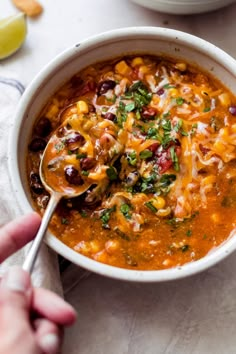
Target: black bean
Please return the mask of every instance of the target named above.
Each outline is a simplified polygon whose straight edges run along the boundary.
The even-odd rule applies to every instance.
[[[37,194],[42,194],[44,192],[44,188],[41,181],[40,177],[37,173],[33,173],[33,171],[30,175],[30,186],[32,191]]]
[[[236,106],[233,105],[229,107],[229,112],[234,116],[236,116]]]
[[[74,134],[70,134],[70,137],[66,139],[66,143],[67,145],[70,144],[78,142],[81,144],[83,144],[85,142],[85,138],[79,133],[77,132],[72,133]]]
[[[116,117],[117,119],[116,115],[110,112],[107,112],[105,115],[105,119],[107,119],[111,121],[116,121]]]
[[[41,138],[34,138],[29,145],[29,150],[35,152],[41,151],[45,149],[46,145],[47,144],[45,140]]]
[[[88,170],[92,168],[96,165],[96,160],[95,158],[91,158],[87,157],[88,158],[82,158],[80,161],[80,166],[82,170]]]
[[[116,82],[112,80],[106,80],[99,82],[97,87],[97,91],[98,95],[102,95],[106,93],[108,90],[112,89],[116,86]]]
[[[42,117],[38,122],[35,127],[34,130],[35,134],[41,137],[45,137],[49,135],[52,129],[52,127],[51,123],[49,119],[45,117]]]
[[[65,177],[67,181],[71,184],[78,185],[82,185],[83,183],[83,181],[80,175],[79,174],[78,170],[73,167],[74,166],[70,166],[65,168]]]

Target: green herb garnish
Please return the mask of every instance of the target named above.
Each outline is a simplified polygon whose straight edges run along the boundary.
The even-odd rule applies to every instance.
[[[116,171],[114,167],[112,166],[111,166],[106,170],[106,174],[111,181],[112,181],[116,180],[118,176]]]
[[[149,158],[153,156],[153,152],[149,150],[145,149],[147,150],[143,150],[142,153],[141,151],[139,155],[140,159],[145,159]]]
[[[147,202],[146,201],[145,206],[148,207],[152,212],[156,213],[157,211],[157,210],[153,205],[151,201]]]
[[[130,215],[131,206],[125,203],[121,205],[120,208],[121,213],[123,214],[126,219],[131,219],[131,213]]]

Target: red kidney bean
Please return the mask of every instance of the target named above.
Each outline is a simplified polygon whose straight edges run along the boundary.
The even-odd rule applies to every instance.
[[[29,145],[29,150],[35,152],[41,151],[45,149],[46,145],[47,144],[45,140],[41,138],[34,138]]]
[[[210,150],[210,149],[206,147],[201,144],[199,144],[199,148],[203,155],[206,155]]]
[[[234,116],[236,116],[236,106],[234,105],[233,105],[229,107],[229,112]]]
[[[147,119],[153,119],[157,113],[157,112],[154,108],[150,107],[144,107],[142,113],[141,112],[142,118]]]
[[[74,166],[68,166],[70,167],[66,167],[64,173],[65,173],[65,177],[67,181],[71,184],[76,185],[82,185],[83,183],[83,181],[80,175],[79,174],[78,170],[73,167]]]
[[[40,177],[37,173],[33,173],[33,171],[30,175],[30,186],[32,191],[36,194],[42,194],[44,192],[44,188],[41,181]]]
[[[95,158],[91,158],[87,157],[88,158],[82,158],[80,161],[80,166],[82,170],[88,170],[92,168],[96,165],[96,160]]]
[[[161,96],[162,95],[163,95],[165,91],[164,90],[162,87],[161,90],[160,88],[157,92],[157,95]]]
[[[102,95],[106,93],[108,90],[112,89],[116,86],[116,82],[112,80],[106,80],[99,82],[97,86],[97,91],[98,95]]]
[[[81,144],[83,144],[85,142],[85,138],[78,132],[73,132],[75,133],[70,134],[70,137],[66,139],[66,143],[67,145],[72,144],[77,142]]]
[[[110,120],[111,121],[115,121],[116,119],[116,115],[111,112],[108,112],[106,113],[104,118]]]
[[[35,127],[34,130],[35,134],[41,137],[45,137],[49,135],[52,129],[51,123],[49,119],[45,117],[42,117],[38,122]]]

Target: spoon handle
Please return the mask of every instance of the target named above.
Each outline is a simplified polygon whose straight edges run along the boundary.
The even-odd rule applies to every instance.
[[[61,198],[61,195],[57,193],[53,193],[50,199],[44,214],[42,220],[40,227],[33,242],[31,247],[24,261],[22,268],[26,271],[31,274],[41,245],[44,236],[51,218],[54,211],[57,205]]]

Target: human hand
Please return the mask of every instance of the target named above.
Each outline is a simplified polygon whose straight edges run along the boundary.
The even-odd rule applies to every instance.
[[[18,267],[12,267],[3,277],[0,284],[0,331],[1,335],[0,348],[0,354],[54,354],[58,352],[61,342],[61,327],[73,324],[76,318],[76,314],[73,308],[57,295],[45,289],[37,288],[32,287],[29,274]],[[34,212],[11,222],[0,229],[0,263],[9,256],[18,250],[34,238],[41,221],[39,215]]]

